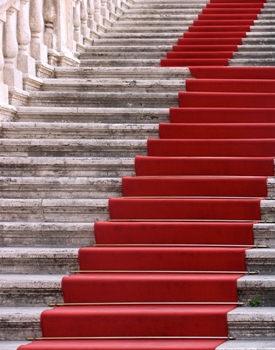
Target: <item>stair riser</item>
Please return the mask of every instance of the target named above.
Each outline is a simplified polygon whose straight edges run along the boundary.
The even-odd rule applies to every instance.
[[[60,285],[56,282],[54,287],[51,283],[45,283],[42,288],[28,288],[28,286],[24,284],[21,288],[19,285],[16,290],[13,288],[2,288],[0,294],[0,301],[2,306],[10,307],[17,306],[44,306],[50,304],[63,303],[63,298]],[[260,306],[273,306],[275,301],[274,288],[273,284],[271,287],[261,286],[256,287],[251,284],[251,286],[246,288],[242,287],[238,287],[238,299],[240,302],[244,302],[246,306],[250,306],[250,301],[256,300],[256,298],[260,299]]]
[[[109,67],[105,68],[99,67],[88,67],[72,68],[57,68],[55,72],[55,78],[63,78],[70,79],[74,78],[83,79],[103,79],[101,78],[114,79],[137,80],[151,79],[160,81],[165,80],[183,80],[187,78],[193,78],[188,68],[184,67],[177,68],[173,67],[168,68],[158,67],[154,67],[154,69],[146,67],[130,67],[115,68]],[[135,47],[137,53],[140,50],[145,51],[146,47]],[[83,55],[83,60],[85,57],[89,58],[94,51],[93,52]],[[170,50],[172,48],[164,46],[164,49]],[[113,51],[113,47],[108,47],[111,53]],[[163,47],[157,48],[155,50],[162,50]],[[105,46],[103,50],[108,50]],[[127,52],[131,52],[132,49]]]
[[[29,180],[28,178],[23,179],[17,178],[10,178],[7,180],[4,178],[0,178],[0,192],[1,198],[24,198],[28,199],[51,198],[95,198],[106,198],[122,196],[122,188],[120,179],[110,178],[102,179],[84,178],[80,181],[72,181],[72,179],[66,179],[64,180],[56,177],[49,179],[41,179],[41,178]],[[274,198],[275,194],[274,182],[267,184],[268,194],[268,198]]]
[[[73,247],[88,246],[95,243],[94,232],[94,227],[93,223],[88,223],[84,224],[82,223],[76,224],[72,223],[66,224],[49,224],[45,223],[29,224],[20,224],[2,223],[0,226],[0,243],[2,247],[24,247],[28,246],[37,247]],[[254,227],[254,239],[256,245],[266,245],[270,247],[275,247],[275,225],[269,224],[256,224]]]
[[[78,262],[77,253],[74,255],[72,254],[65,257],[59,256],[57,252],[54,257],[45,255],[39,257],[35,256],[18,254],[17,257],[15,253],[2,255],[0,273],[16,273],[40,274],[67,274],[71,270],[78,270]],[[259,258],[254,252],[254,257],[250,257],[247,253],[246,264],[247,271],[259,271],[259,274],[264,275],[275,275],[275,257],[265,258],[265,256]],[[258,286],[258,290],[265,287]],[[246,298],[250,300],[250,297]],[[273,289],[274,294],[274,286]]]
[[[98,93],[97,95],[92,93],[59,93],[50,95],[45,92],[32,97],[29,102],[29,105],[38,106],[64,107],[69,106],[93,107],[97,107],[138,108],[168,108],[171,106],[178,107],[178,98],[177,93],[165,93],[159,94],[155,93],[141,94],[129,94],[128,96],[123,94],[110,94]]]
[[[16,322],[9,322],[4,320],[0,320],[0,341],[10,340],[21,340],[21,341],[27,338],[40,337],[42,336],[39,319],[35,322],[34,320],[30,320],[26,322],[22,321]]]
[[[81,62],[80,66],[83,67],[87,66],[100,67],[153,67],[160,66],[160,59],[134,59],[130,60],[116,59],[109,59],[111,60],[106,59],[102,60],[92,59],[91,60],[87,59],[85,61]]]
[[[50,206],[24,207],[16,206],[11,208],[9,207],[3,207],[0,216],[0,221],[19,222],[25,221],[34,222],[86,222],[103,221],[108,219],[109,215],[107,205],[100,207],[95,207],[91,205],[75,206]],[[16,266],[14,266],[16,272]]]
[[[72,221],[77,222],[84,222],[98,220],[106,220],[108,217],[107,201],[103,199],[93,205],[90,199],[83,199],[83,202],[79,201],[71,204],[60,202],[53,200],[29,200],[23,203],[21,199],[11,201],[3,199],[1,207],[2,210],[0,214],[0,221],[30,221],[35,222],[39,221],[66,222]],[[261,216],[262,220],[274,222],[274,214],[275,210],[274,201],[268,200],[263,200],[261,203]]]
[[[113,82],[97,81],[77,80],[70,83],[70,81],[58,81],[46,80],[43,86],[43,91],[64,91],[66,88],[66,91],[72,91],[95,92],[104,92],[115,91],[116,93],[121,92],[132,92],[136,93],[143,92],[141,93],[152,92],[164,92],[168,91],[177,93],[179,91],[185,91],[185,80],[147,80],[140,81],[129,79],[126,81],[120,81],[114,80]]]
[[[235,321],[231,321],[229,318],[228,326],[229,334],[235,336],[238,340],[245,339],[255,339],[263,338],[266,340],[274,340],[275,335],[274,326],[274,321],[269,319],[270,320],[263,320],[261,319],[257,320],[257,314],[254,319],[242,320],[242,317],[239,317],[239,320]],[[257,311],[255,309],[255,314]]]
[[[31,124],[28,131],[25,126],[16,128],[17,125],[3,126],[2,131],[2,138],[13,139],[83,139],[97,139],[120,140],[147,140],[147,138],[158,138],[159,136],[157,124],[148,127],[141,125],[140,127],[125,125],[124,130],[121,126],[109,128],[106,124],[101,127],[96,125],[95,126],[88,124],[85,129],[82,123],[81,127],[71,127],[69,124],[67,128],[57,127],[44,125],[39,128],[39,126],[32,128]]]
[[[73,107],[68,109],[66,108],[31,108],[24,108],[20,108],[18,115],[20,121],[51,122],[61,121],[80,123],[105,123],[128,124],[128,123],[135,124],[157,124],[160,122],[169,122],[169,109],[167,108],[134,109],[120,108],[109,109],[75,108]]]

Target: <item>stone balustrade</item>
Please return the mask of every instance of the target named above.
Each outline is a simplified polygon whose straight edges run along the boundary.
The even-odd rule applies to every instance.
[[[134,0],[0,0],[0,120],[11,120],[16,115],[16,105],[26,105],[30,90],[39,90],[43,83],[43,78],[53,77],[55,66],[79,66],[79,56],[87,47],[92,45],[95,38],[99,38],[101,33],[105,32]]]

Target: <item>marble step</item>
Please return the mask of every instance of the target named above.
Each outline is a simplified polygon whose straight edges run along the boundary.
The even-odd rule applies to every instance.
[[[103,221],[109,218],[108,203],[108,199],[0,199],[1,212],[0,215],[0,221],[8,222],[75,222],[92,222],[98,220]],[[17,271],[17,265],[12,267]]]
[[[120,124],[98,123],[74,123],[58,122],[54,123],[28,122],[2,122],[0,125],[1,138],[10,139],[48,139],[46,138],[55,139],[110,139],[136,139],[159,138],[159,128],[157,123],[153,124]]]
[[[102,107],[104,108],[108,107],[117,108],[161,108],[178,107],[178,92],[157,93],[149,92],[150,93],[112,92],[60,92],[48,91],[46,92],[40,91],[38,92],[31,92],[30,97],[28,102],[28,106],[69,107],[75,106],[80,107],[94,107],[98,108]]]
[[[102,198],[107,199],[111,197],[118,197],[122,195],[122,187],[120,178],[105,178],[83,177],[7,177],[0,177],[0,192],[1,198],[13,198],[24,199],[22,198],[35,199],[47,198],[56,199],[98,199]]]
[[[117,22],[112,28],[107,30],[108,31],[102,35],[105,36],[112,36],[112,32],[115,37],[119,33],[123,34],[128,32],[134,34],[148,33],[152,33],[152,34],[161,32],[163,33],[167,33],[168,28],[160,25],[155,27],[149,26],[140,26],[130,27],[129,25],[128,29],[124,24],[124,26]],[[189,27],[188,25],[182,26],[184,25],[179,25],[177,26],[173,26],[169,27],[169,33],[181,33],[187,31]]]
[[[100,58],[102,59],[85,59],[85,62],[81,62],[82,67],[87,65],[95,67],[159,67],[160,65],[160,58],[155,59],[145,58],[132,59],[128,59],[110,58],[112,59],[104,58],[106,59]]]
[[[81,65],[84,66],[86,65],[86,59],[98,58],[107,59],[115,59],[119,58],[128,59],[151,59],[158,60],[161,58],[166,58],[166,52],[150,51],[134,51],[130,52],[124,51],[119,51],[119,47],[113,47],[117,51],[108,51],[104,52],[100,50],[96,50],[92,52],[89,52],[89,53],[86,57],[81,60]],[[173,50],[170,46],[169,51]],[[158,67],[153,67],[156,68]]]
[[[81,140],[73,139],[4,139],[0,139],[0,156],[4,157],[8,155],[13,156],[21,156],[40,157],[51,156],[62,157],[60,156],[74,157],[78,156],[83,157],[133,157],[137,155],[147,155],[147,140],[134,140],[90,139]]]
[[[259,58],[251,59],[253,58],[249,58],[247,59],[239,59],[229,60],[229,65],[232,66],[275,66],[275,59],[273,58],[265,58],[257,59]]]
[[[78,262],[78,248],[54,248],[20,247],[12,248],[0,248],[1,263],[0,272],[2,274],[16,274],[14,275],[22,274],[27,275],[27,279],[29,274],[34,274],[41,275],[42,281],[43,279],[42,275],[69,274],[71,270],[75,270],[79,269]],[[16,283],[16,277],[11,277],[11,283]],[[55,278],[53,277],[51,282],[55,283]],[[58,291],[60,294],[60,281]],[[24,298],[23,294],[20,298]],[[18,305],[23,301],[21,300]]]
[[[44,79],[44,83],[42,89],[44,91],[59,91],[63,92],[64,90],[68,91],[103,92],[144,92],[165,92],[167,91],[172,92],[185,91],[185,80],[183,79],[168,78],[162,79],[121,79],[117,78],[85,79],[70,79]]]
[[[5,307],[18,306],[45,306],[49,304],[62,303],[63,299],[61,288],[61,282],[64,275],[54,275],[8,274],[0,274],[0,299],[1,305]],[[247,275],[237,280],[238,296],[238,300],[248,306],[256,305],[259,306],[270,306],[274,305],[275,297],[275,275]]]
[[[236,337],[238,341],[239,340],[253,339],[257,340],[263,338],[267,341],[268,340],[272,340],[274,343],[275,332],[274,323],[275,307],[240,307],[242,308],[237,308],[232,311],[228,313],[228,320],[229,334]]]
[[[30,337],[38,337],[42,335],[40,325],[40,315],[44,310],[51,309],[48,307],[0,307],[0,341],[20,341],[23,343],[25,338]]]
[[[42,222],[2,222],[0,225],[0,239],[1,247],[24,247],[29,246],[29,247],[52,248],[78,248],[84,246],[89,246],[95,242],[94,235],[94,224],[89,222],[85,223],[64,223]],[[263,240],[266,234],[261,234],[260,239]],[[268,234],[271,235],[271,234],[268,230]]]
[[[59,107],[21,107],[23,106],[17,108],[17,119],[21,122],[37,122],[50,123],[54,122],[67,123],[102,123],[129,124],[127,123],[136,124],[153,124],[161,122],[169,122],[169,108],[143,108],[139,109],[133,108],[103,108]]]
[[[264,54],[266,52],[274,52],[275,48],[275,45],[261,45],[263,46],[255,45],[249,45],[245,44],[247,45],[238,46],[238,53],[251,52],[253,53],[258,52],[259,54],[262,53]]]
[[[26,345],[30,343],[31,342],[23,341],[0,341],[0,349],[3,350],[17,350],[19,346]]]
[[[198,16],[190,16],[193,18],[189,19],[184,19],[180,18],[176,20],[175,18],[173,19],[163,16],[163,18],[157,18],[159,17],[149,20],[145,19],[137,18],[133,14],[134,20],[134,25],[136,28],[143,27],[154,27],[169,28],[169,30],[174,27],[185,26],[189,26],[193,25],[194,21],[197,17]],[[133,27],[133,21],[128,19],[122,19],[124,20],[120,20],[114,25],[114,29],[116,26],[121,27],[126,27],[130,28]]]
[[[115,177],[130,176],[134,175],[134,157],[123,158],[119,156],[113,157],[60,157],[29,157],[24,156],[20,157],[0,157],[0,172],[1,176],[29,176],[31,177],[40,176],[83,177],[87,177],[91,176],[98,177]]]
[[[159,32],[157,28],[156,27],[156,32],[151,29],[150,29],[146,32],[136,32],[132,33],[131,30],[122,32],[118,32],[115,30],[105,33],[101,36],[100,40],[111,39],[129,39],[127,40],[136,39],[160,39],[162,38],[164,42],[167,39],[173,39],[183,37],[184,30],[185,31],[189,29],[186,26],[177,31],[169,32],[166,29],[166,32]]]
[[[274,51],[261,51],[263,52],[255,51],[238,51],[240,52],[235,52],[233,57],[235,57],[232,59],[251,59],[255,60],[270,59],[274,59]],[[275,33],[274,34],[275,36]]]
[[[57,248],[68,247],[74,247],[87,246],[95,243],[94,232],[94,223],[74,223],[34,222],[2,222],[0,225],[0,241],[2,247],[24,247],[28,246],[37,247],[53,247]],[[275,248],[275,224],[269,223],[256,223],[254,226],[254,237],[256,245],[266,245],[271,248]]]
[[[157,18],[154,16],[159,16],[161,19],[164,15],[165,17],[163,18],[171,17],[175,16],[196,15],[202,12],[202,8],[204,8],[206,4],[197,4],[193,6],[192,5],[187,6],[183,3],[180,7],[179,4],[170,7],[166,6],[163,8],[142,8],[136,8],[135,6],[128,10],[119,20],[119,22],[124,20],[124,18],[134,18],[131,16],[136,16],[136,18],[145,18],[150,17]]]
[[[151,79],[165,80],[172,79],[183,79],[192,77],[191,73],[187,67],[179,68],[175,67],[168,68],[156,67],[100,67],[82,66],[84,67],[55,67],[55,77],[61,79],[70,79],[74,78],[78,79],[82,78],[83,79],[126,79],[137,79],[144,80],[145,76],[147,80]],[[85,63],[85,58],[89,59],[91,54],[93,54],[93,51],[87,51],[86,53],[82,53],[81,56],[82,60],[81,61],[84,66]],[[137,53],[140,47],[136,47],[137,51]],[[162,47],[160,50],[162,51]]]
[[[215,349],[218,350],[263,350],[261,349],[268,350],[275,350],[275,341],[273,340],[267,340],[263,338],[258,339],[254,338],[256,339],[251,338],[253,339],[243,340],[239,340],[227,341]]]
[[[151,38],[146,39],[132,38],[127,39],[111,38],[94,39],[93,45],[97,47],[106,46],[121,46],[119,47],[126,46],[146,46],[147,44],[147,50],[151,50],[150,49],[151,46],[162,45],[177,45],[178,41],[176,36],[175,38],[168,38],[164,40],[165,39],[159,38]]]
[[[98,199],[103,198],[107,199],[111,197],[117,197],[122,195],[122,190],[121,179],[116,177],[102,177],[98,178],[94,177],[25,177],[12,177],[0,177],[0,192],[1,198],[9,198],[18,199],[22,198],[35,199],[47,198],[66,199],[82,199],[86,198],[89,199]],[[270,177],[267,181],[267,189],[268,193],[267,198],[271,199],[275,197],[275,179]]]
[[[146,23],[154,21],[160,21],[165,20],[174,21],[174,23],[178,25],[180,23],[185,26],[185,21],[193,21],[197,19],[198,17],[199,10],[197,11],[192,11],[192,10],[188,12],[184,11],[183,10],[181,14],[178,14],[178,11],[175,11],[175,14],[165,15],[165,11],[161,14],[154,12],[156,13],[148,14],[138,14],[125,13],[119,20],[119,24],[120,24],[125,21],[131,21],[133,25],[137,22],[142,21]],[[267,18],[270,19],[272,18]]]
[[[149,51],[147,45],[129,45],[124,47],[123,46],[123,52],[127,53],[132,52],[162,52],[171,51],[172,49],[172,45],[168,45],[165,43],[161,43],[163,44],[151,46]],[[81,53],[80,55],[81,61],[80,60],[80,65],[84,66],[85,62],[85,59],[90,57],[91,53],[96,52],[113,52],[122,51],[122,50],[119,50],[117,46],[104,45],[103,47],[103,45],[99,47],[97,46],[91,46],[87,48],[86,52]],[[152,68],[144,67],[137,68],[133,67],[133,73],[137,73],[137,69],[143,70],[142,69],[152,70]],[[60,70],[62,71],[64,67],[60,68],[62,67],[54,69],[57,73],[57,75]],[[175,68],[167,68],[170,69],[178,69],[174,67]],[[128,68],[126,68],[130,71],[132,69]],[[115,69],[111,67],[110,67],[109,69]],[[163,70],[165,69],[163,68],[158,68]],[[92,68],[88,66],[87,68]],[[94,69],[98,69],[100,68],[96,68]],[[157,68],[159,67],[154,67]],[[119,68],[122,69],[124,68]]]
[[[263,45],[264,46],[275,45],[275,37],[264,37],[266,36],[258,38],[248,37],[243,39],[242,41],[243,45],[258,45],[259,49],[261,49]]]
[[[78,269],[78,248],[34,247],[2,247],[0,250],[1,263],[0,270],[0,274],[39,274],[43,275],[48,274],[67,274],[72,270]],[[254,276],[275,276],[274,266],[275,267],[275,248],[255,248],[246,251],[246,259],[247,271],[258,271],[260,275],[252,275]],[[270,296],[274,302],[275,297],[274,290],[274,278],[272,277],[273,281],[272,288],[270,289],[274,295]],[[246,284],[247,282],[243,282],[244,294],[245,296]],[[260,282],[252,282],[258,284],[258,292],[260,289]],[[265,285],[263,281],[261,285]],[[250,278],[252,276],[246,276]]]
[[[94,220],[104,220],[108,219],[108,199],[60,199],[9,199],[1,198],[0,201],[1,210],[0,215],[0,221],[19,222],[25,221],[36,222],[91,222]],[[274,222],[275,200],[261,200],[261,216],[262,220],[272,223]]]
[[[265,341],[274,341],[275,332],[274,329],[274,319],[275,307],[259,307],[255,308],[249,307],[239,307],[228,313],[229,335],[237,337],[237,340],[254,340],[265,339]],[[40,314],[45,310],[50,309],[45,307],[2,307],[0,310],[0,340],[21,340],[28,337],[37,337],[41,336],[40,323]]]

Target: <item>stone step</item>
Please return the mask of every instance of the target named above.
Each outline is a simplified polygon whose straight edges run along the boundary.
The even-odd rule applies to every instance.
[[[148,50],[148,46],[146,45],[130,45],[123,47],[123,51],[124,52],[126,53],[131,52],[145,52],[163,52],[171,51],[172,49],[172,45],[166,45],[166,43],[163,43],[159,45],[150,46],[150,51]],[[85,66],[85,59],[90,57],[90,54],[94,52],[113,52],[122,51],[122,50],[119,50],[117,46],[112,46],[104,45],[106,46],[101,45],[103,46],[91,46],[87,48],[86,52],[81,53],[80,58],[81,56],[80,66],[81,64],[84,68]],[[137,69],[143,70],[141,69],[147,69],[147,71],[152,70],[152,68],[145,67],[141,67],[137,68],[133,67],[133,73],[137,73]],[[58,74],[61,69],[62,72],[63,68],[59,67],[61,68],[56,68],[55,71]],[[88,68],[93,69],[93,67],[88,66],[85,68]],[[110,71],[107,70],[108,74],[109,73],[108,77],[110,77]],[[131,69],[126,67],[130,73]],[[113,69],[115,68],[109,67],[109,69]],[[99,69],[100,68],[96,68],[94,69]],[[74,68],[70,68],[68,69],[72,69]],[[73,69],[77,70],[76,68]],[[160,68],[163,69],[164,71],[164,68]],[[145,73],[144,71],[141,72]],[[159,67],[154,67],[157,68]],[[119,68],[122,69],[124,68]],[[173,68],[168,68],[171,69]]]
[[[254,276],[250,275],[239,278],[237,282],[238,294],[238,299],[240,302],[244,302],[246,306],[251,306],[255,308],[255,306],[274,306],[275,298],[275,275],[256,275]]]
[[[45,306],[49,304],[62,303],[63,299],[61,288],[61,282],[64,275],[46,275],[2,274],[0,277],[0,297],[1,305],[5,307],[22,306]],[[256,276],[247,275],[237,280],[238,296],[238,301],[245,303],[245,306],[273,306],[275,299],[275,275],[254,275]]]
[[[55,248],[78,248],[84,246],[89,246],[95,242],[94,235],[94,223],[63,223],[41,222],[2,222],[0,225],[0,237],[1,247],[25,247],[27,246],[32,247]],[[264,237],[263,233],[260,237]]]
[[[198,13],[201,11],[195,11],[197,12],[192,11],[186,14],[184,10],[181,15],[180,13],[179,15],[177,10],[175,13],[176,14],[166,15],[164,11],[162,14],[155,13],[149,14],[133,14],[126,12],[119,20],[119,24],[126,21],[131,21],[134,26],[137,20],[137,22],[143,21],[144,22],[160,21],[164,20],[164,21],[168,20],[171,21],[178,22],[177,24],[178,26],[179,22],[183,25],[186,25],[184,21],[193,21],[197,19],[198,19]],[[272,14],[265,19],[273,19]]]
[[[183,79],[168,78],[162,79],[120,79],[116,78],[110,79],[105,78],[99,79],[70,79],[45,79],[42,90],[45,91],[65,91],[106,92],[143,92],[165,92],[167,91],[172,92],[185,91],[185,80]],[[100,61],[95,59],[95,61]],[[113,61],[112,59],[109,61]]]
[[[3,350],[17,350],[19,346],[26,345],[30,343],[31,342],[23,341],[0,341],[0,349]]]
[[[0,301],[2,307],[11,307],[15,306],[44,307],[50,304],[63,302],[63,298],[61,288],[61,282],[64,275],[38,275],[10,274],[4,275],[0,275]]]
[[[124,32],[118,32],[114,30],[111,32],[104,33],[101,37],[100,40],[111,39],[124,39],[122,40],[129,39],[127,40],[136,39],[155,39],[153,38],[159,39],[163,38],[163,41],[166,41],[166,39],[173,39],[181,37],[183,37],[184,29],[181,28],[180,30],[171,32],[159,32],[158,29],[154,32],[152,32],[149,28],[148,32],[140,32],[132,33],[130,29],[127,33],[124,29]],[[188,31],[188,27],[183,27],[187,29]]]
[[[108,51],[104,52],[100,50],[94,50],[93,52],[89,52],[89,54],[81,61],[81,65],[85,67],[85,66],[89,64],[86,62],[87,57],[89,59],[95,58],[99,59],[100,58],[107,60],[105,59],[122,59],[120,58],[127,59],[151,59],[158,60],[158,62],[160,58],[165,58],[166,56],[166,52],[162,52],[154,51],[150,52],[142,51],[139,52],[135,51],[131,52],[119,51],[119,47],[112,47],[114,51]],[[173,50],[170,46],[169,51]],[[155,67],[153,68],[157,68],[159,67]]]
[[[88,123],[109,123],[122,124],[126,123],[137,124],[149,124],[163,122],[169,122],[169,108],[143,108],[139,109],[133,108],[103,108],[59,107],[21,107],[17,107],[17,117],[20,122],[57,122]]]
[[[238,340],[247,339],[257,339],[264,338],[267,342],[267,340],[271,340],[274,342],[275,333],[274,322],[275,307],[241,307],[229,312],[227,318],[228,318],[229,334],[233,336],[237,337]]]
[[[254,59],[250,58],[252,59],[239,59],[229,60],[229,65],[232,66],[274,66],[275,64],[275,59],[273,58],[268,58]]]
[[[1,176],[65,176],[70,177],[74,176],[79,177],[86,177],[90,176],[99,177],[111,177],[134,176],[134,157],[129,158],[117,156],[112,158],[113,157],[37,157],[22,157],[0,157],[0,172]]]
[[[11,221],[50,222],[91,222],[94,220],[106,220],[108,217],[108,200],[104,199],[41,199],[7,199],[1,198],[0,201],[1,210],[0,217],[0,221]],[[263,221],[274,222],[275,200],[261,200],[261,217]]]
[[[98,199],[103,198],[107,199],[111,197],[117,197],[122,195],[121,179],[117,178],[72,177],[4,177],[0,177],[0,190],[1,198],[14,198],[42,199],[40,198],[63,199],[67,198],[70,199]]]
[[[0,199],[1,212],[0,215],[0,221],[19,222],[25,221],[30,222],[84,222],[103,221],[109,218],[108,205],[108,199]],[[13,268],[15,272],[17,268],[15,264]]]
[[[105,139],[95,140],[91,139],[87,140],[67,139],[68,140],[56,139],[0,139],[0,156],[4,157],[8,155],[13,156],[25,156],[36,157],[55,156],[59,157],[63,156],[72,157],[119,157],[123,156],[128,157],[133,157],[137,155],[147,155],[147,140],[119,140]]]
[[[128,32],[131,33],[137,33],[135,34],[142,33],[149,33],[154,34],[155,32],[160,33],[158,32],[166,33],[169,29],[169,33],[181,33],[187,31],[189,27],[188,25],[185,26],[181,25],[170,27],[169,28],[160,25],[155,27],[149,26],[140,26],[130,27],[132,26],[127,27],[124,25],[120,25],[120,23],[116,22],[114,26],[110,29],[109,29],[104,33],[104,37],[108,35],[109,36],[116,35],[119,33],[123,34]]]
[[[210,2],[208,1],[200,1],[196,2],[196,1],[187,3],[183,2],[168,2],[168,1],[165,3],[158,3],[160,4],[152,3],[140,3],[136,2],[127,12],[128,13],[143,13],[149,11],[154,13],[159,12],[157,13],[162,12],[166,10],[183,9],[188,9],[200,11],[205,7],[207,2]]]
[[[2,247],[0,250],[0,256],[1,260],[0,273],[5,274],[66,274],[73,269],[78,269],[78,262],[77,258],[78,254],[78,248],[49,248],[27,247]],[[263,248],[259,249],[255,248],[246,251],[246,266],[247,271],[258,271],[260,275],[275,276],[275,249],[273,248]],[[50,201],[55,202],[65,207],[63,200],[52,200]],[[273,282],[273,301],[274,303],[275,293],[275,282]],[[275,281],[275,277],[271,278]]]
[[[0,190],[1,198],[12,198],[16,199],[25,198],[31,199],[48,198],[56,198],[63,199],[67,198],[76,199],[86,198],[95,199],[103,198],[107,199],[111,197],[117,197],[122,195],[122,190],[121,179],[116,177],[101,177],[99,178],[93,177],[15,177],[0,177]],[[275,179],[270,177],[267,181],[268,198],[274,198],[275,192]]]
[[[232,341],[232,340],[226,342],[215,349],[218,350],[245,350],[243,349],[252,350],[263,350],[261,349],[268,350],[275,350],[275,342],[274,340],[258,339],[254,339],[240,340],[236,340]]]
[[[246,51],[242,52],[235,52],[233,57],[235,57],[232,59],[246,59],[259,60],[261,61],[263,59],[274,59],[274,52],[272,51],[254,52],[249,51]]]
[[[40,319],[40,315],[44,310],[51,309],[47,307],[0,307],[0,339],[3,341],[7,340],[12,341],[20,341],[24,342],[24,339],[28,337],[41,337]]]
[[[161,108],[178,107],[178,93],[174,92],[175,93],[166,92],[168,93],[156,93],[148,92],[150,93],[112,92],[51,92],[40,92],[31,92],[28,104],[30,106],[69,107],[73,106],[84,107],[95,107],[130,108]]]
[[[69,274],[71,270],[79,269],[78,262],[78,248],[39,248],[35,247],[25,248],[17,248],[0,248],[1,263],[0,272],[2,274],[16,274],[14,275],[22,274],[26,275],[31,274],[47,275],[64,274]],[[11,278],[11,283],[16,283],[16,277]],[[60,288],[60,282],[59,284],[59,290]],[[54,277],[53,282],[54,284]]]
[[[271,52],[275,50],[275,45],[265,45],[261,46],[257,45],[249,45],[245,44],[247,45],[238,46],[238,52],[257,52],[262,53],[267,52]]]
[[[266,38],[265,36],[263,37],[258,38],[254,38],[248,37],[250,38],[245,38],[241,41],[243,41],[243,45],[258,45],[259,49],[260,48],[263,46],[275,45],[275,40],[274,36],[270,38]]]
[[[274,343],[272,339],[274,336],[273,320],[275,311],[273,307],[260,307],[256,308],[246,307],[239,307],[228,313],[229,329],[230,334],[237,336],[238,341],[243,339],[256,340],[254,346],[256,346],[257,342],[263,337],[268,345],[268,340]],[[51,308],[41,307],[2,307],[0,310],[0,336],[2,340],[20,340],[29,337],[37,337],[41,336],[40,323],[40,313]],[[250,349],[256,349],[255,347]],[[269,348],[263,348],[267,350]]]
[[[97,67],[83,66],[85,67],[55,67],[55,77],[61,79],[67,78],[71,79],[73,78],[92,79],[137,79],[144,80],[144,78],[149,79],[157,79],[161,80],[176,79],[183,79],[192,77],[191,73],[187,67],[179,68],[175,67],[168,68],[158,67]],[[90,52],[80,54],[83,59],[90,58]],[[139,47],[136,47],[138,53]],[[146,50],[145,46],[143,50]],[[23,107],[19,107],[19,110]],[[160,50],[162,51],[162,47]]]
[[[151,46],[162,45],[177,45],[178,41],[177,37],[173,38],[168,38],[164,40],[165,39],[159,38],[160,39],[154,38],[143,39],[133,38],[125,39],[113,38],[115,39],[110,38],[94,39],[94,46],[98,47],[105,46],[121,46],[119,47],[126,46],[146,46],[147,44],[147,51]]]
[[[153,19],[149,20],[137,18],[134,15],[134,25],[136,28],[145,26],[148,27],[152,26],[153,27],[169,28],[169,32],[172,27],[186,26],[190,26],[193,25],[194,21],[197,17],[198,16],[192,16],[192,19],[185,19],[181,18],[172,20],[169,15],[169,18],[163,17],[162,19],[158,18]],[[133,26],[133,21],[128,19],[122,19],[124,20],[119,20],[114,26],[115,29],[117,24],[118,27],[129,27],[129,28]],[[271,21],[267,21],[265,22],[269,22]]]
[[[136,139],[159,138],[159,128],[157,123],[153,124],[119,124],[97,123],[52,123],[30,122],[2,122],[0,125],[1,137],[4,139],[48,139],[46,138],[55,139],[130,139]]]
[[[196,6],[192,5],[188,7],[184,4],[183,3],[180,7],[178,3],[177,5],[171,6],[172,7],[165,6],[165,8],[143,8],[142,9],[133,7],[126,12],[119,20],[119,22],[124,20],[124,18],[145,18],[149,17],[156,18],[163,18],[161,17],[167,18],[169,15],[169,18],[173,18],[173,16],[180,16],[180,15],[185,17],[187,15],[196,15],[202,12],[202,8],[205,7],[205,4],[201,6],[200,4],[196,4]]]
[[[160,59],[151,59],[147,58],[141,59],[143,58],[133,59],[114,59],[116,58],[111,59],[105,58],[107,59],[85,59],[85,60],[81,65],[82,67],[87,65],[95,67],[155,67],[159,67],[160,65]]]
[[[23,247],[27,246],[38,247],[74,247],[87,246],[95,243],[94,232],[94,223],[72,223],[34,222],[2,222],[0,225],[0,239],[2,247]],[[266,245],[272,248],[275,248],[275,224],[267,223],[256,223],[254,226],[254,237],[256,245]]]

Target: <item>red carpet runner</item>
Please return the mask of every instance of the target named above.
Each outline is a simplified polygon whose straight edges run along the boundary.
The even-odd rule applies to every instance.
[[[123,198],[111,198],[109,204],[111,221],[95,223],[96,247],[84,248],[79,250],[80,273],[63,278],[62,286],[64,301],[71,306],[57,307],[42,314],[41,321],[44,338],[69,337],[69,340],[41,340],[20,348],[25,350],[128,349],[136,350],[187,349],[213,350],[228,337],[227,313],[236,307],[238,300],[236,282],[246,269],[245,252],[253,242],[253,222],[261,219],[260,199],[267,196],[267,176],[274,176],[273,161],[275,154],[275,68],[253,68],[216,67],[226,66],[263,6],[264,1],[212,0],[194,24],[162,62],[163,66],[191,66],[190,70],[195,79],[186,79],[186,92],[179,92],[179,108],[171,108],[170,113],[171,124],[159,124],[160,139],[148,139],[148,157],[136,157],[136,178],[123,178]],[[98,339],[76,339],[79,337],[94,337]]]

